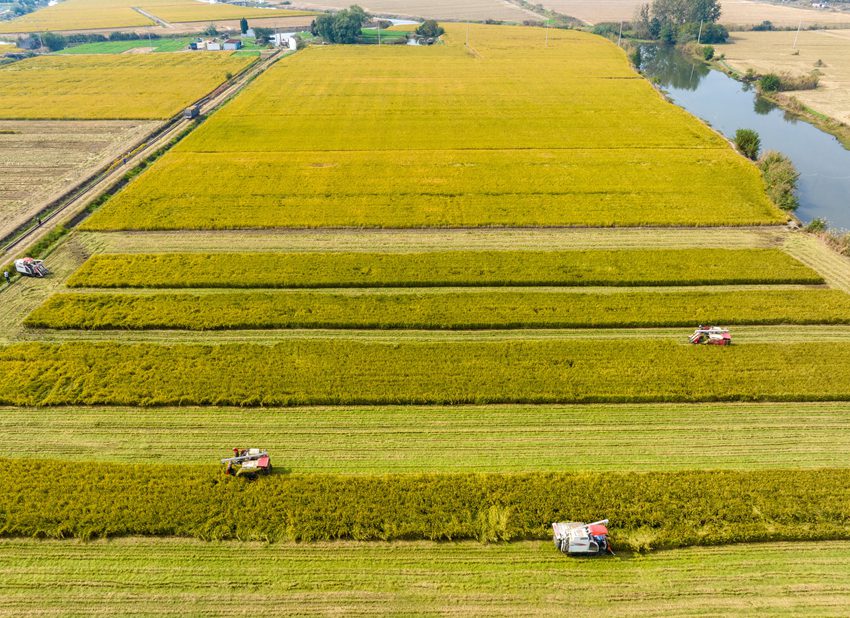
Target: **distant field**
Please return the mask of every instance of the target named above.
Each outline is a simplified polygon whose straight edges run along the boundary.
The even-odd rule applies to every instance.
[[[459,2],[452,0],[371,0],[363,5],[366,10],[378,14],[395,15],[420,18],[484,21],[488,19],[501,20],[520,23],[530,19],[542,19],[539,15],[505,0],[466,0]],[[333,9],[337,10],[347,8],[351,3],[347,0],[299,0],[293,3],[299,8],[322,10]]]
[[[692,346],[663,339],[582,339],[564,336],[545,339],[507,340],[411,340],[387,338],[381,341],[335,338],[293,339],[269,345],[253,343],[226,343],[218,345],[142,343],[134,344],[75,342],[60,344],[24,343],[0,347],[0,404],[25,406],[52,405],[234,405],[238,406],[505,403],[595,403],[749,401],[842,401],[850,399],[850,346],[847,342],[753,343],[724,348]]]
[[[101,29],[155,25],[154,21],[134,9],[139,8],[167,22],[188,22],[238,19],[242,18],[295,17],[312,14],[304,11],[287,11],[236,6],[220,3],[215,4],[185,0],[64,0],[55,5],[44,8],[7,22],[0,22],[0,32],[32,32]]]
[[[850,12],[829,11],[799,8],[752,0],[721,0],[722,13],[720,21],[725,24],[740,25],[754,25],[768,20],[779,26],[797,26],[800,22],[804,25],[825,24],[850,24]],[[644,0],[542,0],[541,4],[546,7],[590,23],[627,21],[631,19],[640,5],[645,4]]]
[[[227,73],[236,73],[251,62],[250,58],[234,57],[226,53],[209,54],[103,55],[41,56],[0,67],[0,115],[22,119],[165,119],[225,81]]]
[[[179,51],[187,48],[189,42],[195,40],[195,36],[176,38],[145,39],[125,41],[112,41],[82,44],[66,48],[57,53],[64,55],[72,54],[116,54],[139,48],[153,48],[153,52],[170,52]]]
[[[443,251],[417,252],[405,253],[201,253],[133,254],[100,254],[92,256],[67,282],[68,287],[114,288],[317,288],[468,286],[599,286],[773,284],[818,284],[824,281],[819,274],[782,251],[775,249],[686,249],[538,251]]]
[[[431,616],[435,614],[473,616],[551,616],[554,608],[569,608],[574,615],[612,616],[735,615],[758,613],[773,615],[840,615],[850,603],[850,542],[770,543],[664,551],[644,556],[625,555],[601,560],[575,560],[559,554],[549,541],[488,545],[473,542],[436,544],[421,542],[375,543],[342,542],[309,544],[207,543],[190,540],[125,538],[103,542],[0,540],[0,604],[11,616],[27,615],[37,596],[40,614],[51,616],[89,613],[93,606],[105,615],[149,612],[167,616],[196,615],[231,618],[254,606],[271,615],[319,614]],[[252,559],[234,569],[234,560],[247,554]]]
[[[824,31],[805,31],[800,33],[795,53],[793,46],[796,32],[734,32],[730,44],[718,47],[726,56],[726,60],[729,65],[742,72],[750,68],[759,73],[778,72],[788,72],[795,76],[808,74],[816,69],[820,75],[820,84],[816,90],[807,90],[788,93],[816,111],[850,124],[850,30],[828,30]]]
[[[688,327],[698,324],[753,325],[776,324],[850,324],[850,296],[839,290],[667,290],[610,292],[545,290],[464,290],[433,289],[394,291],[269,291],[153,293],[67,293],[54,295],[25,319],[25,326],[38,328],[112,330],[174,329],[179,330],[306,329],[386,329],[459,330],[575,328],[628,328],[670,326]]]
[[[132,121],[0,121],[0,237],[10,232],[41,209],[43,204],[58,196],[83,177],[118,156],[119,152],[154,129],[155,123]]]
[[[850,465],[850,405],[842,403],[765,404],[514,406],[311,408],[270,408],[241,410],[230,408],[86,408],[0,409],[0,443],[5,445],[1,456],[14,456],[20,435],[40,446],[27,455],[32,458],[135,463],[173,463],[175,451],[186,464],[214,464],[234,446],[255,445],[270,450],[275,466],[296,473],[374,474],[430,472],[625,471],[663,471],[709,469],[731,470],[840,467]]]
[[[653,87],[630,68],[622,51],[605,39],[574,31],[552,31],[546,48],[543,29],[473,26],[470,34],[475,56],[464,50],[465,27],[448,25],[448,44],[426,48],[400,46],[314,47],[281,61],[85,223],[85,229],[208,229],[278,227],[464,227],[497,226],[781,224],[786,218],[766,199],[759,173],[714,132],[677,107],[662,100]],[[319,70],[330,63],[337,69],[332,73]],[[297,107],[282,104],[297,99]]]

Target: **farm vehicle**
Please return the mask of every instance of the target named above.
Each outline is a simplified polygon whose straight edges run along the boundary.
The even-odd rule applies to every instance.
[[[271,474],[272,468],[269,453],[265,450],[254,448],[245,449],[233,448],[233,457],[221,459],[221,464],[225,466],[225,475],[234,476],[242,476],[251,478],[255,478],[261,474],[266,475]]]
[[[14,261],[15,270],[22,275],[34,277],[44,277],[49,274],[49,270],[44,265],[43,261],[27,257],[24,258],[18,259]]]
[[[557,549],[565,554],[575,556],[601,556],[607,554],[615,555],[608,539],[607,519],[587,524],[580,522],[561,522],[552,524],[554,535],[554,542]]]
[[[690,343],[696,345],[719,345],[724,346],[731,345],[732,341],[731,335],[728,329],[715,326],[707,327],[700,325],[689,338]]]

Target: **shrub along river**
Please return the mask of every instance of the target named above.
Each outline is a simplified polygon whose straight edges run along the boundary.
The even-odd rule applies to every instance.
[[[805,224],[816,218],[824,218],[832,228],[850,230],[850,154],[835,137],[802,120],[796,118],[757,94],[752,86],[741,83],[721,72],[693,60],[674,48],[645,44],[641,49],[642,59],[641,72],[662,87],[672,101],[705,121],[729,138],[733,138],[737,129],[745,128],[757,131],[761,138],[762,151],[777,150],[789,156],[801,174],[798,186],[799,207],[795,214]]]

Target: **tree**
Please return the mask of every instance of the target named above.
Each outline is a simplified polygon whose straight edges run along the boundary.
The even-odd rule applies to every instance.
[[[208,27],[203,30],[202,33],[203,34],[207,36],[216,36],[218,35],[218,31],[214,23],[210,23]]]
[[[249,28],[247,19],[243,17],[243,18],[240,19],[240,30],[243,35],[246,34]]]
[[[799,172],[788,157],[776,151],[768,151],[758,160],[758,165],[764,177],[768,194],[777,206],[788,211],[795,210],[799,204],[796,194],[797,184],[799,177]]]
[[[255,41],[259,44],[264,45],[269,43],[269,41],[274,34],[274,29],[270,28],[255,27],[254,29]]]
[[[738,129],[735,135],[735,144],[739,151],[745,156],[754,161],[758,159],[760,150],[760,138],[757,132],[749,129]]]
[[[759,86],[762,92],[769,93],[780,91],[781,85],[781,79],[778,75],[770,73],[772,74],[767,74],[759,78]]]
[[[361,33],[363,25],[368,19],[368,14],[360,7],[355,4],[350,7],[334,14],[321,15],[311,23],[311,33],[331,43],[351,44],[356,42]]]
[[[416,30],[416,34],[423,37],[436,38],[444,34],[445,30],[434,20],[425,20]]]
[[[687,20],[696,23],[701,22],[710,23],[714,23],[718,21],[722,12],[719,0],[690,0],[689,14]]]
[[[715,49],[712,45],[707,45],[702,48],[702,52],[703,58],[707,61],[713,60],[715,53]]]
[[[54,52],[63,49],[67,46],[67,41],[64,36],[50,32],[42,34],[42,42],[45,47]]]

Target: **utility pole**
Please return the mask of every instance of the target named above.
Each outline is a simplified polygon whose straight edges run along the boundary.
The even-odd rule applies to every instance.
[[[621,20],[619,31],[617,44],[619,48],[621,45],[622,33],[623,27],[623,23]]]
[[[798,25],[798,29],[796,33],[793,46],[793,50],[797,50],[797,44],[802,24],[802,19],[801,19]]]
[[[548,49],[549,28],[549,23],[547,20],[545,29],[546,31],[545,45]]]
[[[703,28],[704,21],[702,20],[701,19],[698,37],[698,41],[697,42],[699,46],[701,43],[701,35]]]

